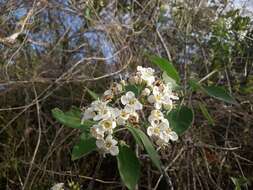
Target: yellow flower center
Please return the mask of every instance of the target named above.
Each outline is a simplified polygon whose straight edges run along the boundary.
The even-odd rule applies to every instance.
[[[112,124],[111,123],[110,121],[104,121],[103,124],[104,128],[109,129],[110,129]]]
[[[157,95],[156,98],[156,100],[159,100],[157,101],[161,100],[161,96],[159,95]]]
[[[131,105],[135,104],[136,100],[134,99],[133,99],[129,101],[130,106]]]
[[[159,134],[160,133],[160,129],[159,128],[155,128],[154,131],[154,133]]]
[[[126,118],[128,114],[127,112],[121,112],[121,117]]]
[[[112,143],[110,142],[106,142],[105,145],[105,147],[109,149],[112,145]]]
[[[168,135],[172,130],[170,128],[166,128],[168,129],[165,129],[165,131]]]

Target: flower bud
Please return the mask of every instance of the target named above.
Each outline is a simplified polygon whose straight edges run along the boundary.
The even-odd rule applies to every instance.
[[[151,92],[152,91],[148,88],[146,88],[142,91],[141,95],[144,96],[149,96]]]
[[[142,78],[141,80],[140,76],[134,75],[136,76],[131,76],[129,79],[129,83],[133,85],[137,84],[141,84],[142,82]]]

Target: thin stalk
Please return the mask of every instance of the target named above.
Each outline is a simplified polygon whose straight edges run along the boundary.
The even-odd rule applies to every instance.
[[[98,171],[99,171],[102,164],[103,159],[103,155],[101,153],[99,156],[99,160],[96,166],[95,171],[92,177],[92,179],[89,184],[87,190],[93,190],[94,188],[95,181]]]

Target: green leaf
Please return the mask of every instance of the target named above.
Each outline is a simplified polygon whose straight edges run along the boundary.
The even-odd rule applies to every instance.
[[[200,83],[193,79],[190,79],[188,83],[190,87],[191,87],[193,91],[200,90],[204,92],[210,96],[219,100],[232,104],[237,104],[236,100],[222,87],[214,86],[205,86],[200,84]]]
[[[205,92],[210,96],[219,100],[232,104],[237,104],[237,102],[235,100],[224,88],[216,86],[203,86],[203,88],[204,92]]]
[[[143,145],[141,139],[136,131],[136,129],[135,131],[133,127],[128,127],[126,128],[130,131],[134,138],[137,144],[141,147],[143,147]]]
[[[152,143],[149,139],[144,132],[139,129],[132,127],[131,128],[142,142],[143,145],[148,154],[149,154],[150,158],[154,164],[159,170],[160,172],[162,171],[161,168],[159,156]]]
[[[235,186],[235,190],[241,190],[241,187],[243,187],[247,185],[250,185],[250,181],[245,177],[242,176],[238,178],[236,177],[230,177],[230,178],[234,184]]]
[[[55,119],[62,124],[68,127],[75,128],[77,128],[82,129],[91,127],[94,123],[93,121],[88,121],[88,120],[81,123],[81,110],[79,113],[76,108],[64,113],[63,111],[58,108],[54,108],[52,111],[52,114]]]
[[[80,158],[95,150],[96,150],[96,139],[91,137],[86,137],[88,136],[84,133],[83,133],[80,138],[79,142],[75,145],[72,151],[72,160],[75,160]]]
[[[214,125],[215,125],[213,118],[211,116],[208,111],[206,107],[203,103],[199,102],[198,105],[199,103],[199,107],[202,113],[207,120],[209,124]]]
[[[119,153],[117,156],[117,162],[118,168],[120,175],[121,178],[126,187],[131,190],[134,190],[136,185],[137,184],[140,177],[140,164],[138,159],[133,151],[127,146],[123,144],[120,144],[119,147]]]
[[[193,120],[193,114],[192,110],[185,106],[181,106],[181,107],[174,109],[170,112],[169,113],[167,116],[168,119],[172,128],[178,135],[182,135],[192,124]]]
[[[194,79],[190,79],[188,82],[189,86],[191,87],[192,91],[195,91],[201,89],[202,87],[200,83]]]
[[[166,59],[156,56],[152,55],[154,56],[149,56],[149,60],[150,59],[152,63],[156,64],[162,71],[166,72],[167,75],[176,81],[176,83],[179,83],[180,81],[180,77],[177,71],[171,62]]]
[[[82,112],[81,112],[80,108],[76,107],[77,106],[72,106],[70,110],[66,112],[66,114],[77,117],[80,117]]]
[[[128,91],[132,91],[135,95],[137,98],[139,96],[144,88],[144,86],[140,85],[128,85],[125,87],[126,93]]]
[[[168,76],[166,72],[163,72],[162,76],[163,80],[166,84],[169,83],[172,87],[172,89],[178,89],[180,87],[176,82],[175,80]]]
[[[99,99],[99,95],[87,88],[86,89],[89,94],[94,100],[98,100]]]

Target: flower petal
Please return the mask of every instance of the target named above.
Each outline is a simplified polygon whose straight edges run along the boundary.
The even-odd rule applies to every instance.
[[[127,97],[125,96],[127,95],[123,95],[122,97],[121,95],[121,103],[124,105],[126,105],[129,101]]]
[[[118,155],[119,153],[119,151],[118,146],[112,146],[110,150],[110,154],[114,156]]]
[[[149,103],[154,103],[155,102],[155,98],[154,95],[150,95],[147,100],[148,100]]]
[[[96,146],[100,149],[104,147],[104,143],[105,144],[103,139],[98,139],[96,142]]]
[[[135,110],[142,110],[143,106],[139,101],[136,101],[136,102],[134,106]]]
[[[135,98],[135,95],[132,91],[128,91],[126,94],[126,96],[129,100]]]
[[[173,131],[169,133],[170,140],[175,141],[179,140],[178,139],[178,136],[176,132]]]
[[[150,136],[152,136],[154,132],[154,128],[151,126],[147,128],[147,134]]]

